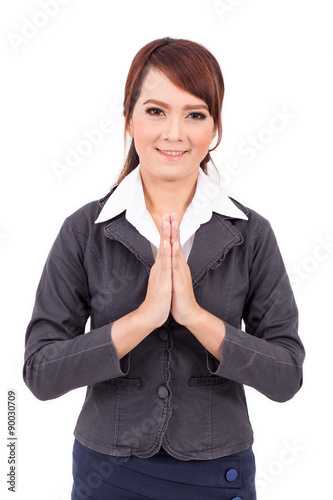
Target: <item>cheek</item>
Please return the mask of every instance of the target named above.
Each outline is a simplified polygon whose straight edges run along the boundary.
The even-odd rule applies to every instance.
[[[151,126],[151,124],[149,124],[144,120],[143,120],[138,119],[133,122],[133,128],[134,138],[136,146],[143,145],[147,144],[153,141],[156,137],[156,128]]]
[[[208,130],[200,131],[200,133],[195,134],[192,138],[192,142],[195,147],[199,149],[204,151],[208,151],[208,150],[213,138],[212,131],[211,129]]]

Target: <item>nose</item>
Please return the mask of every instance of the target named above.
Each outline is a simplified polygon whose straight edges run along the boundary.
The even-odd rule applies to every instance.
[[[167,120],[166,121],[164,133],[164,138],[170,141],[176,141],[183,140],[184,136],[184,129],[181,117],[177,116],[169,116]]]

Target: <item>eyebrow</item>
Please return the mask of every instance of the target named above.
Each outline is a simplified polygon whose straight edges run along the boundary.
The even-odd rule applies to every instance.
[[[208,112],[209,110],[209,109],[207,105],[201,104],[197,104],[199,105],[188,105],[184,106],[184,110],[189,110],[206,109]],[[162,106],[168,109],[170,109],[170,106],[164,102],[152,99],[149,99],[142,104],[145,105],[149,103],[152,103],[157,105]]]

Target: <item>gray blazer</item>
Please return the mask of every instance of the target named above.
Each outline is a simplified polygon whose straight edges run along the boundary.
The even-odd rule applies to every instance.
[[[150,269],[154,262],[150,243],[125,219],[125,212],[104,223],[93,224],[112,190],[104,199],[86,205],[66,219],[50,251],[38,288],[32,318],[27,329],[23,378],[34,395],[41,400],[56,398],[76,388],[87,386],[86,399],[78,419],[74,434],[82,444],[100,452],[112,455],[149,457],[158,451],[161,445],[173,456],[180,459],[210,459],[225,456],[245,449],[253,443],[253,434],[248,415],[243,384],[251,386],[271,399],[280,402],[288,401],[301,387],[304,349],[297,332],[298,313],[288,277],[271,226],[267,220],[233,200],[248,217],[247,221],[213,213],[211,220],[197,230],[188,260],[196,299],[201,306],[223,320],[226,326],[226,336],[222,348],[222,359],[219,363],[185,327],[177,323],[170,314],[168,320],[119,361],[110,336],[113,322],[137,308],[145,298]],[[91,321],[90,331],[84,334],[88,317]],[[245,331],[240,328],[243,319]]]

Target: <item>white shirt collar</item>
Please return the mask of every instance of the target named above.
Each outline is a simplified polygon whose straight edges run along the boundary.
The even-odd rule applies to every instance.
[[[100,223],[111,219],[126,210],[126,219],[144,236],[157,247],[159,247],[160,241],[160,235],[154,221],[146,207],[140,172],[140,164],[131,173],[126,176],[108,199],[102,209],[95,223]],[[201,225],[209,221],[213,212],[239,219],[249,220],[248,218],[230,199],[223,188],[209,176],[205,174],[201,168],[199,168],[196,190],[191,203],[188,207],[184,215],[180,225],[180,241],[182,245],[190,238]]]

